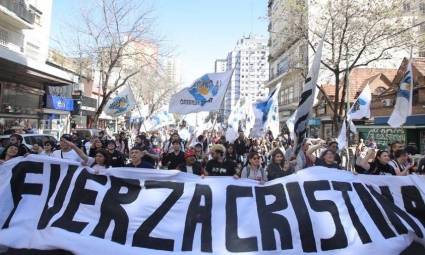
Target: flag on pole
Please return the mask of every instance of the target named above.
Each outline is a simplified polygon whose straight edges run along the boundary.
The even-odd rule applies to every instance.
[[[292,141],[294,141],[296,137],[295,134],[294,129],[294,125],[295,119],[297,112],[295,111],[288,119],[286,122],[287,127],[290,133],[290,137]]]
[[[219,110],[230,82],[231,77],[233,73],[233,70],[221,73],[211,73],[203,75],[203,76],[195,81],[190,87],[186,88],[175,94],[171,98],[169,106],[169,112],[174,113],[185,114],[205,111],[210,112]]]
[[[348,144],[347,143],[347,132],[346,123],[349,122],[350,127],[349,127],[351,132],[356,133],[357,133],[357,130],[352,120],[348,119],[348,121],[344,121],[339,134],[338,139],[337,137],[338,146],[340,150],[346,148]]]
[[[260,101],[254,104],[254,112],[256,121],[254,125],[253,136],[255,137],[259,137],[265,134],[268,129],[272,130],[273,136],[277,137],[279,130],[278,106],[278,96],[280,88],[280,84],[268,97],[266,100]]]
[[[360,120],[364,118],[370,118],[370,107],[372,98],[371,91],[369,85],[370,84],[367,84],[355,102],[350,109],[347,116],[349,120]]]
[[[412,60],[410,60],[408,64],[406,73],[400,83],[399,89],[397,93],[396,102],[392,113],[388,121],[389,125],[394,128],[398,128],[402,126],[406,121],[408,116],[412,114],[412,105],[413,83]]]
[[[125,114],[133,109],[137,104],[133,93],[130,87],[131,86],[126,85],[115,97],[109,99],[108,103],[106,104],[104,112],[108,115],[115,117]]]
[[[321,60],[323,44],[323,38],[322,38],[313,60],[313,62],[306,79],[303,87],[303,91],[301,95],[300,101],[297,109],[294,123],[295,141],[295,155],[297,155],[301,147],[304,138],[306,134],[308,121],[313,107],[314,99],[316,92],[316,86],[318,78]]]

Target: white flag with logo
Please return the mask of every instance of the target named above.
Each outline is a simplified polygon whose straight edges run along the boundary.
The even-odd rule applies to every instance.
[[[372,97],[371,92],[369,85],[370,84],[367,84],[349,111],[348,116],[349,120],[360,120],[364,118],[370,118],[370,109],[371,101]]]
[[[233,70],[221,73],[210,73],[204,75],[198,79],[189,87],[182,90],[171,97],[169,108],[169,112],[174,113],[185,114],[205,111],[210,112],[219,110],[230,82],[231,77],[233,73]]]
[[[126,85],[115,97],[111,97],[105,107],[105,108],[104,112],[108,115],[115,117],[125,114],[133,109],[137,104],[133,93],[130,87],[131,86]]]
[[[413,81],[412,64],[409,60],[406,73],[400,83],[399,89],[397,93],[396,102],[392,113],[388,121],[389,125],[394,128],[398,128],[402,126],[406,121],[408,116],[412,114],[412,103]]]

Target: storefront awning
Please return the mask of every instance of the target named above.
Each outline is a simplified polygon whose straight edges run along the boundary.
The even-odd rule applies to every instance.
[[[411,116],[408,116],[406,123],[403,126],[403,127],[408,128],[416,128],[420,126],[425,126],[425,115],[415,115]],[[379,125],[388,126],[387,122],[388,122],[389,117],[387,116],[383,116],[385,117],[375,117],[374,120],[374,125]]]
[[[32,60],[19,53],[10,50],[6,48],[0,47],[0,80],[5,81],[29,85],[38,85],[41,83],[48,83],[51,85],[73,84],[78,79],[73,74],[48,65],[44,63]]]

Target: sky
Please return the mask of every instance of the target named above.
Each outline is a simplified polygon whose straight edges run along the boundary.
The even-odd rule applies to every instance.
[[[152,0],[156,21],[155,30],[164,40],[165,47],[173,49],[173,53],[180,60],[182,67],[183,84],[187,86],[195,79],[206,73],[214,71],[214,63],[215,59],[225,58],[228,52],[234,48],[238,39],[249,34],[267,36],[267,0]],[[59,41],[67,31],[63,29],[64,25],[71,23],[78,26],[79,1],[85,0],[54,0],[52,17],[51,38]]]

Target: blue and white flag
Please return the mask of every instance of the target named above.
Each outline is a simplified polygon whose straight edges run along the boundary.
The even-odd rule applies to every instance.
[[[280,89],[280,84],[278,87],[270,94],[266,100],[258,102],[254,104],[254,112],[256,119],[254,126],[253,135],[255,137],[259,137],[265,134],[267,130],[271,131],[274,137],[277,137],[279,134],[279,120],[278,101],[278,97]]]
[[[233,73],[233,70],[221,73],[211,73],[203,75],[202,77],[198,79],[189,87],[182,90],[171,97],[169,108],[169,112],[174,113],[185,114],[204,111],[209,112],[219,110],[230,82],[231,77]]]
[[[133,93],[130,87],[131,86],[126,85],[115,97],[111,97],[105,107],[104,112],[108,115],[115,117],[125,114],[133,109],[137,104]]]
[[[371,91],[369,85],[370,84],[367,84],[349,111],[347,116],[349,120],[360,120],[364,118],[370,118],[370,107],[372,98]]]
[[[295,155],[297,155],[301,147],[303,141],[306,135],[308,121],[310,116],[315,99],[316,91],[316,86],[319,74],[320,67],[322,54],[323,43],[323,39],[322,39],[314,57],[313,62],[306,79],[303,87],[303,91],[301,95],[299,104],[296,113],[294,125],[295,141]]]
[[[163,127],[173,124],[175,124],[175,120],[173,115],[167,111],[160,111],[146,120],[144,124],[146,131],[156,130]]]
[[[392,113],[388,121],[389,125],[394,128],[398,128],[402,126],[406,121],[408,116],[412,114],[412,103],[413,81],[412,64],[410,59],[408,64],[406,73],[400,83],[399,89],[397,93],[396,102]]]

